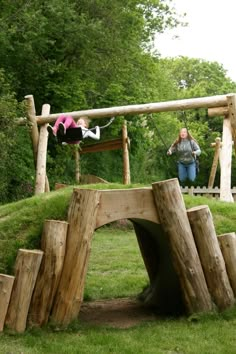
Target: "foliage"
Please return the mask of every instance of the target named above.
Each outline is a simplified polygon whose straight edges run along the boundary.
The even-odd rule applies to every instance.
[[[18,199],[26,197],[32,194],[33,173],[32,166],[33,165],[32,152],[29,148],[29,137],[25,128],[17,126],[16,117],[21,116],[23,112],[23,106],[17,102],[11,87],[11,79],[5,74],[3,70],[0,70],[0,149],[1,153],[0,164],[0,204]]]
[[[1,110],[11,117],[25,115],[17,103],[21,102],[26,94],[34,94],[36,111],[39,112],[43,103],[48,102],[51,106],[51,112],[69,112],[74,110],[173,100],[185,98],[216,95],[235,91],[235,84],[227,76],[223,67],[217,63],[183,57],[171,59],[162,59],[152,46],[155,33],[183,24],[181,16],[176,13],[171,0],[132,0],[128,1],[120,0],[111,1],[107,0],[69,0],[65,2],[61,0],[43,1],[24,1],[10,2],[3,0],[0,5],[0,17],[2,25],[0,29],[0,66],[4,81],[3,90],[7,92],[1,95]],[[166,150],[178,133],[178,129],[187,122],[188,127],[199,142],[202,150],[201,161],[201,171],[196,182],[200,185],[206,185],[213,155],[210,145],[222,131],[222,119],[218,117],[207,119],[205,110],[190,110],[184,118],[183,112],[172,112],[149,115],[128,115],[124,117],[118,117],[108,130],[102,132],[102,140],[107,140],[121,136],[122,123],[126,118],[131,146],[130,153],[131,181],[144,183],[176,176],[176,165],[174,157],[166,157]],[[9,122],[8,128],[5,124],[0,134],[5,136],[0,142],[6,147],[2,152],[1,167],[1,203],[26,197],[32,194],[35,175],[30,141],[25,128],[19,126],[16,131]],[[86,174],[94,174],[112,182],[122,182],[122,151],[113,151],[96,154],[86,154],[81,157],[81,173]],[[62,148],[49,141],[47,164],[47,174],[52,188],[55,182],[75,183],[75,165],[73,148],[68,146]],[[233,164],[232,184],[236,183],[235,160]],[[91,126],[106,123],[106,119],[91,122]],[[10,133],[14,139],[5,139]],[[215,182],[219,184],[219,172]]]
[[[137,74],[145,70],[145,65],[141,66],[140,57],[156,31],[161,32],[166,28],[176,26],[179,21],[174,10],[168,5],[169,1],[141,0],[126,1],[122,0],[111,1],[107,0],[90,0],[82,1],[70,0],[66,2],[59,0],[53,0],[49,3],[41,0],[36,2],[12,2],[2,1],[0,15],[2,24],[0,32],[0,43],[1,49],[0,66],[12,73],[17,97],[22,100],[25,94],[33,94],[38,108],[47,100],[54,109],[64,110],[74,104],[80,108],[100,106],[108,100],[114,88],[122,93],[122,101],[125,96],[132,98],[137,96],[133,92],[137,82],[139,88],[141,81],[135,79]],[[132,73],[134,80],[127,80]],[[111,98],[114,102],[114,93]]]

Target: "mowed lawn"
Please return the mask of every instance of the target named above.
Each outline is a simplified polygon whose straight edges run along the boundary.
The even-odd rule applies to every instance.
[[[56,328],[49,325],[40,329],[31,329],[22,334],[14,334],[7,330],[0,337],[0,353],[24,354],[45,353],[115,353],[158,353],[172,354],[177,353],[203,353],[207,354],[236,353],[236,309],[232,309],[220,314],[212,314],[178,318],[158,318],[154,321],[147,321],[130,328],[123,329],[111,327],[107,325],[88,325],[79,319],[65,329]],[[147,283],[148,279],[139,250],[135,235],[132,230],[124,231],[106,227],[97,231],[94,236],[92,246],[89,268],[86,281],[85,300],[106,299],[125,297],[135,297]]]
[[[105,323],[96,324],[83,322],[80,317],[66,328],[55,327],[50,323],[42,328],[27,329],[23,334],[16,334],[7,329],[0,335],[0,354],[69,353],[114,353],[176,354],[181,353],[196,354],[200,353],[207,354],[236,353],[236,309],[235,307],[221,313],[199,314],[188,317],[158,317],[154,320],[147,320],[128,328],[115,328]],[[95,300],[117,299],[127,297],[135,299],[148,283],[148,278],[139,249],[135,234],[131,227],[124,227],[120,225],[110,225],[97,230],[94,235],[85,286],[84,301],[89,302]],[[14,263],[14,259],[17,249],[21,247],[33,248],[37,246],[42,228],[43,220],[51,218],[65,220],[67,208],[70,200],[71,190],[57,192],[0,207],[0,268],[8,273]],[[222,203],[204,198],[187,196],[185,199],[186,207],[202,204],[208,204],[212,212],[218,234],[236,231],[236,211],[235,204]]]

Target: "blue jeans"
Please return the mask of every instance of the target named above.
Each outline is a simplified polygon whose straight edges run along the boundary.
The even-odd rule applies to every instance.
[[[179,179],[182,183],[183,182],[187,179],[188,179],[193,182],[196,178],[196,164],[194,160],[192,163],[188,164],[184,164],[180,162],[178,162],[178,173]]]

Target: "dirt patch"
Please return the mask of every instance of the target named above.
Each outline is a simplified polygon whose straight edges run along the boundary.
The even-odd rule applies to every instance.
[[[83,303],[80,312],[79,317],[80,321],[94,325],[108,325],[112,327],[121,328],[128,328],[137,325],[144,321],[152,321],[157,319],[156,315],[152,311],[137,300],[128,298],[121,298],[123,299],[102,300],[91,302]]]

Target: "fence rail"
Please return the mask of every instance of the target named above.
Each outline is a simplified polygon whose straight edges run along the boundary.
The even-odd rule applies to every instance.
[[[219,187],[209,188],[205,187],[201,187],[197,186],[199,187],[181,187],[181,190],[183,194],[195,195],[202,196],[206,196],[213,197],[217,199],[221,198],[220,197],[220,189]],[[236,187],[232,187],[234,188],[231,188],[231,192],[235,202],[236,200]]]

